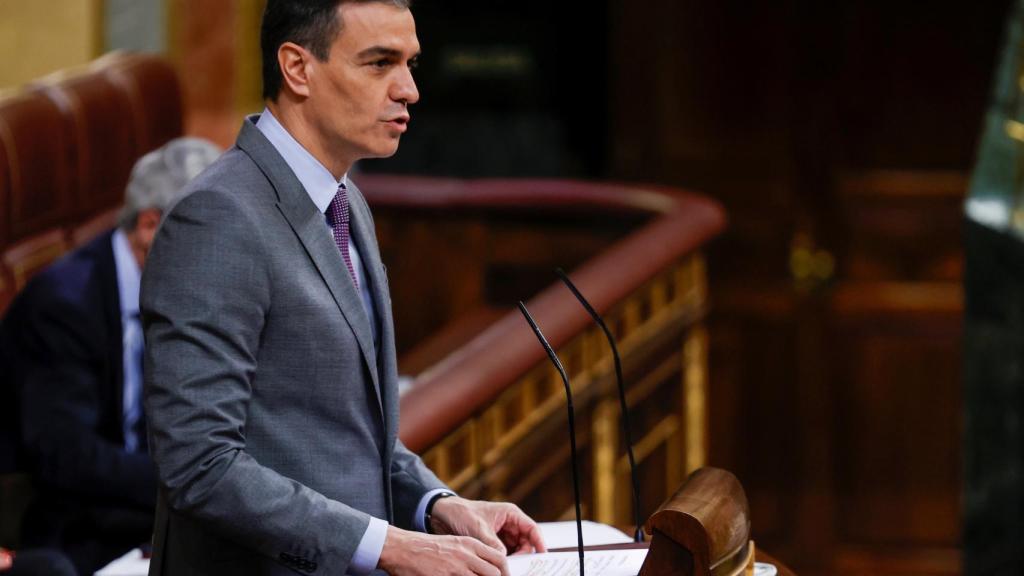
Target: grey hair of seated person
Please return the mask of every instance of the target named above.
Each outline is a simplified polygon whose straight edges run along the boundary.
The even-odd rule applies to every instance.
[[[218,158],[222,150],[211,142],[199,138],[183,137],[172,140],[160,148],[146,154],[135,163],[126,189],[124,205],[119,215],[118,224],[125,232],[135,229],[139,213],[145,210],[155,209],[163,213],[179,200],[188,183]]]

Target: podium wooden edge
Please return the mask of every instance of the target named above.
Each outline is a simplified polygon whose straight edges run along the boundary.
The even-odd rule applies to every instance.
[[[666,500],[648,520],[645,527],[651,537],[650,550],[640,572],[640,576],[736,576],[745,572],[752,574],[755,552],[750,536],[751,524],[747,499],[738,479],[728,471],[715,468],[701,468],[693,473],[670,498]]]

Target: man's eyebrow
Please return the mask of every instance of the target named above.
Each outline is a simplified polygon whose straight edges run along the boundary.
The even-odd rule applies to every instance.
[[[362,59],[373,57],[378,57],[401,58],[403,54],[401,50],[384,46],[374,46],[361,51],[357,54],[357,58]],[[414,59],[418,57],[420,53],[418,52],[409,59]]]

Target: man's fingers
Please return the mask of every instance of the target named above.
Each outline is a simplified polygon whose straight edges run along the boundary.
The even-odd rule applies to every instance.
[[[544,542],[539,527],[531,519],[527,532],[526,537],[536,552],[541,553],[547,552],[546,544]]]
[[[500,568],[471,553],[467,559],[467,567],[474,574],[480,576],[507,576],[502,573]]]
[[[499,552],[501,556],[507,555],[507,549],[504,543],[498,537],[490,526],[480,518],[475,527],[474,534],[481,542]]]
[[[526,537],[536,552],[548,552],[542,537],[540,530],[536,522],[516,507],[516,512],[518,513],[520,525],[520,537]]]
[[[530,544],[528,540],[524,539],[520,539],[517,543],[511,555],[520,555],[529,554],[535,552],[533,548]]]
[[[510,504],[511,509],[508,521],[508,526],[515,526],[516,534],[520,543],[525,539],[535,552],[547,552],[547,548],[543,541],[539,528],[536,523],[517,506]],[[521,543],[517,546],[517,550],[521,550],[525,547]]]
[[[497,537],[492,534],[485,533],[481,535],[480,540],[487,546],[495,551],[501,556],[507,555],[507,548]]]
[[[506,559],[504,553],[499,551],[491,546],[478,541],[470,541],[476,553],[480,558],[499,570],[502,576],[509,576],[509,572]]]

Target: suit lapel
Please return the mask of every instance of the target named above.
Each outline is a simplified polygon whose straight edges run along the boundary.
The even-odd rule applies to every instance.
[[[383,267],[377,248],[377,243],[369,217],[362,208],[365,204],[365,200],[357,186],[350,181],[349,192],[352,218],[351,227],[354,240],[358,248],[366,276],[364,281],[368,281],[372,296],[379,326],[380,347],[379,354],[379,367],[383,381],[377,392],[384,393],[383,401],[388,402],[387,393],[391,391],[382,385],[396,380],[396,375],[390,373],[394,370],[391,361],[395,358],[393,327],[388,286]]]
[[[295,233],[323,279],[339,309],[355,335],[363,357],[373,382],[373,387],[384,418],[379,389],[378,374],[371,329],[359,295],[343,263],[339,252],[327,230],[325,220],[287,164],[248,118],[238,138],[238,146],[252,158],[272,183],[279,200],[277,206]]]
[[[357,245],[366,275],[365,281],[369,281],[379,325],[380,348],[379,353],[380,384],[378,388],[378,398],[381,402],[385,435],[385,461],[389,470],[398,427],[398,400],[396,355],[391,305],[387,280],[366,202],[357,186],[350,179],[349,191],[352,234]],[[391,506],[390,483],[388,483],[388,508],[391,515]]]

